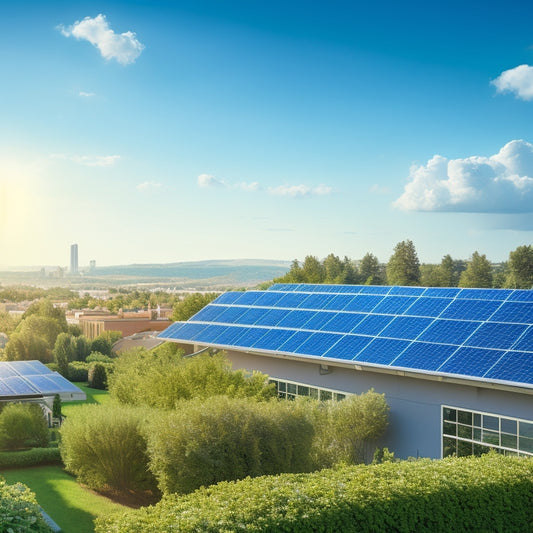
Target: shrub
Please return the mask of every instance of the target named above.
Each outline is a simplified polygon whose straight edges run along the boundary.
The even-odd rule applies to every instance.
[[[88,374],[88,384],[90,388],[105,390],[107,387],[107,379],[106,368],[103,363],[98,362],[94,362],[90,364]]]
[[[99,362],[110,363],[114,362],[115,359],[107,355],[103,354],[99,352],[92,352],[85,358],[86,362]]]
[[[0,452],[0,469],[18,468],[50,464],[61,464],[62,462],[60,453],[58,448],[33,448],[29,450],[23,450],[11,452]]]
[[[311,467],[310,452],[313,428],[304,411],[297,404],[288,402],[254,402],[244,399],[230,399],[225,397],[183,402],[177,410],[162,412],[149,424],[148,437],[148,449],[150,457],[150,467],[158,481],[159,487],[164,493],[188,493],[199,487],[213,484],[225,480],[232,480],[272,473],[309,471]]]
[[[4,407],[0,415],[0,448],[13,450],[30,447],[46,447],[49,442],[49,435],[47,423],[43,415],[42,409],[38,404],[26,403],[10,403]]]
[[[68,379],[73,382],[88,382],[88,377],[89,363],[78,361],[74,361],[70,363],[69,362]]]
[[[141,430],[146,418],[146,412],[138,409],[109,405],[104,406],[92,405],[83,405],[76,412],[76,416],[67,418],[61,429],[61,441],[60,446],[61,456],[67,470],[76,475],[80,481],[92,488],[100,490],[111,489],[122,491],[139,491],[155,489],[155,480],[149,471],[145,437]]]
[[[238,482],[226,482],[185,496],[169,495],[156,505],[116,516],[96,519],[96,533],[158,533],[162,531],[215,533],[232,531],[301,533],[311,531],[354,533],[373,533],[410,532],[447,533],[451,531],[500,531],[520,533],[530,531],[533,523],[533,460],[489,454],[481,457],[451,458],[436,461],[426,460],[407,462],[352,466],[306,474],[287,474],[246,479]]]
[[[0,478],[0,521],[1,531],[9,532],[25,532],[48,533],[52,532],[51,528],[44,520],[41,512],[34,495],[26,486],[20,483],[13,485],[8,485],[4,479]]]

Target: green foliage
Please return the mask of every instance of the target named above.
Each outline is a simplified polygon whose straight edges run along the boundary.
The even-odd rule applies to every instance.
[[[18,321],[8,312],[0,311],[0,332],[7,334],[5,335],[10,335],[15,329],[17,325]]]
[[[377,257],[370,253],[367,253],[361,260],[359,267],[359,277],[360,283],[367,284],[372,284],[374,285],[383,284],[384,280],[383,272],[380,264]]]
[[[50,533],[52,530],[44,520],[34,494],[25,485],[18,483],[14,485],[10,485],[2,478],[0,478],[0,525],[2,532],[11,533],[33,532],[38,533]]]
[[[101,336],[97,336],[92,342],[90,346],[91,352],[98,352],[110,356],[112,351],[112,346],[111,342],[106,338]]]
[[[59,449],[57,448],[45,447],[47,448],[34,448],[26,450],[12,451],[4,451],[0,452],[0,470],[12,469],[51,464],[62,464],[62,462]]]
[[[29,331],[21,332],[15,331],[10,337],[4,351],[5,360],[9,361],[26,360],[38,360],[44,363],[51,363],[51,351],[45,339]]]
[[[188,493],[202,486],[210,485],[225,480],[232,480],[272,473],[309,471],[311,467],[310,451],[313,434],[313,427],[307,416],[305,410],[290,402],[253,402],[243,399],[230,399],[226,397],[215,397],[207,400],[189,401],[178,406],[177,410],[161,412],[150,424],[148,434],[148,449],[150,457],[150,468],[156,477],[160,488],[165,493]]]
[[[13,450],[30,447],[46,447],[49,442],[49,436],[48,427],[41,408],[38,404],[28,403],[10,403],[5,406],[0,414],[0,448]]]
[[[395,247],[394,252],[387,264],[386,271],[388,284],[393,285],[411,286],[420,284],[420,264],[413,242],[409,240],[398,242]]]
[[[506,281],[505,286],[510,288],[529,289],[533,288],[533,245],[525,245],[518,247],[509,254],[509,260],[508,264],[509,274]]]
[[[22,316],[22,319],[25,320],[31,316],[35,316],[53,319],[57,322],[60,329],[60,331],[67,331],[68,327],[64,311],[58,307],[55,307],[49,298],[45,298],[32,303]],[[53,342],[51,342],[52,346]]]
[[[94,362],[90,364],[88,372],[88,383],[89,387],[96,389],[105,390],[107,387],[107,380],[106,365],[100,362]]]
[[[481,255],[477,251],[472,254],[471,259],[468,263],[466,269],[461,274],[458,286],[460,287],[475,288],[488,288],[492,287],[493,279],[492,268],[491,264],[487,259],[485,255]]]
[[[107,355],[105,355],[99,352],[92,352],[87,356],[86,361],[88,363],[93,362],[97,362],[112,363],[116,360],[115,359]]]
[[[79,361],[74,361],[68,364],[68,379],[73,382],[88,382],[88,373],[90,364],[85,362]]]
[[[174,355],[169,351],[148,351],[140,347],[122,353],[116,360],[113,374],[108,379],[109,390],[112,397],[124,404],[142,405],[165,408],[174,408],[181,399],[202,398],[218,395],[226,395],[230,397],[247,397],[262,399],[273,397],[275,393],[273,385],[267,384],[267,376],[260,373],[249,374],[242,370],[232,371],[230,363],[222,352],[214,355],[202,354],[189,359]]]
[[[379,465],[345,467],[308,474],[288,474],[251,478],[236,482],[224,482],[185,496],[171,495],[165,497],[157,505],[129,512],[119,516],[97,519],[95,533],[159,533],[163,531],[212,533],[246,531],[251,533],[270,532],[303,533],[311,531],[354,533],[409,533],[413,532],[444,533],[451,531],[501,531],[516,533],[530,532],[533,521],[533,461],[489,454],[478,458],[450,458],[436,461],[388,462]]]
[[[68,373],[69,361],[71,361],[73,357],[73,352],[72,347],[71,336],[67,333],[62,333],[58,335],[55,343],[53,353],[54,357],[54,361],[57,365],[59,371],[63,376],[68,377]]]
[[[62,405],[61,398],[59,394],[56,394],[54,397],[52,412],[53,419],[54,418],[60,419],[62,415]]]
[[[186,296],[183,300],[176,303],[173,308],[172,320],[177,321],[186,321],[208,304],[215,299],[219,295],[216,293],[194,293]]]
[[[90,405],[80,406],[76,412],[76,416],[68,417],[61,429],[61,441],[60,448],[63,461],[67,470],[77,476],[80,481],[95,489],[109,489],[121,491],[137,491],[150,490],[155,487],[155,480],[148,470],[148,457],[146,451],[146,440],[142,430],[147,414],[144,410],[108,404],[106,406]]]
[[[83,335],[72,337],[72,341],[74,353],[74,360],[81,361],[85,361],[87,357],[91,352],[91,343],[88,338]]]

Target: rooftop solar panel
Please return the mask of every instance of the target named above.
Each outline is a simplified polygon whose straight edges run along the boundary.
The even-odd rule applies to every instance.
[[[193,317],[189,322],[172,324],[160,337],[182,341],[296,355],[300,357],[324,357],[330,360],[386,366],[403,369],[487,380],[517,381],[522,384],[530,382],[528,362],[533,354],[533,291],[505,289],[478,289],[298,284],[275,284],[266,291],[255,291],[225,293]]]
[[[20,376],[10,376],[12,377],[3,378],[4,383],[17,395],[33,395],[41,393],[37,388],[32,387],[30,383]]]

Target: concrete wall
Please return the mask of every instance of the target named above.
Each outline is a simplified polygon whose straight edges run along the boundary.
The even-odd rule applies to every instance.
[[[335,367],[328,363],[330,374],[320,375],[320,363],[294,361],[289,357],[270,357],[238,352],[228,352],[228,356],[232,363],[234,369],[258,370],[272,377],[293,381],[318,387],[359,394],[373,388],[376,392],[384,393],[390,408],[390,422],[389,429],[379,445],[388,447],[398,458],[417,457],[426,457],[437,458],[441,457],[441,406],[443,405],[486,412],[529,420],[533,420],[533,395],[482,388],[475,386],[448,383],[373,372],[366,370],[358,371],[354,369]]]

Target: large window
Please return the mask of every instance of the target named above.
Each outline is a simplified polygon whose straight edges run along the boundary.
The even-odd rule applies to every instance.
[[[334,400],[339,401],[344,399],[348,395],[345,393],[329,389],[324,389],[290,381],[275,379],[270,379],[270,382],[275,384],[277,389],[278,397],[288,399],[293,399],[298,396],[306,396],[324,401],[327,400]]]
[[[453,407],[442,406],[442,453],[443,457],[451,455],[461,456],[474,455],[480,455],[492,449],[500,453],[507,455],[533,456],[533,422],[524,420],[475,411],[471,411]]]

